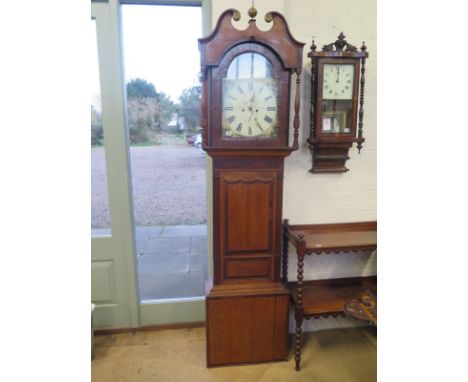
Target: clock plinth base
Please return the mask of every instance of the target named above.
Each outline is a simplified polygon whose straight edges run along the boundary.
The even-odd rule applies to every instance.
[[[340,173],[347,172],[348,168],[345,166],[346,162],[349,158],[348,154],[353,142],[332,143],[316,142],[311,143],[309,139],[310,146],[309,147],[312,153],[312,167],[308,172],[315,173]]]
[[[281,283],[264,283],[266,284],[232,285],[214,286],[206,298],[207,366],[210,367],[286,360],[288,355],[289,292]]]

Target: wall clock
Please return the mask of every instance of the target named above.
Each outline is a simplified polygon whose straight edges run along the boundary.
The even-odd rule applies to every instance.
[[[361,150],[364,139],[362,135],[363,117],[365,60],[368,56],[364,42],[360,51],[345,40],[345,36],[342,32],[335,42],[324,46],[319,53],[313,41],[309,55],[312,61],[311,90],[311,111],[309,145],[312,155],[312,173],[333,173],[349,171],[345,166],[348,156],[349,149],[354,141],[358,143],[357,149]],[[359,128],[357,129],[357,118]]]
[[[244,31],[233,27],[232,20],[240,20],[240,13],[233,9],[226,10],[220,17],[212,34],[199,40],[202,76],[202,124],[203,148],[213,160],[213,279],[207,292],[206,304],[207,340],[207,365],[212,366],[279,360],[287,358],[288,313],[289,293],[280,280],[281,226],[284,158],[298,147],[299,110],[300,106],[300,80],[303,44],[293,39],[283,15],[270,11],[264,19],[273,25],[269,31],[260,31],[256,25],[256,11],[252,6],[249,10],[249,24]],[[291,96],[294,96],[293,140],[289,146],[289,114]],[[291,94],[292,75],[296,75],[296,91]]]

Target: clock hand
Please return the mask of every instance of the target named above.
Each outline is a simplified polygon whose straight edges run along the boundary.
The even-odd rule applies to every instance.
[[[337,71],[337,76],[336,83],[339,83],[339,79],[340,69],[338,66]]]
[[[263,130],[263,129],[259,122],[258,121],[256,116],[254,116],[254,119],[257,125],[262,132]]]

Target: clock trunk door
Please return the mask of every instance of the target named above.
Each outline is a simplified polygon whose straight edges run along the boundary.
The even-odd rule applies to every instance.
[[[277,227],[275,218],[278,212],[278,179],[276,170],[225,170],[220,173],[219,194],[219,220],[221,224],[220,228],[219,257],[222,273],[218,275],[221,282],[242,282],[243,280],[274,281],[275,269],[275,254],[277,246]]]

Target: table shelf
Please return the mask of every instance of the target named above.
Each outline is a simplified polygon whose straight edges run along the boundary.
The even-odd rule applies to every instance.
[[[304,281],[302,288],[302,313],[306,316],[310,315],[317,318],[321,315],[326,315],[340,313],[344,312],[344,304],[354,298],[360,293],[367,289],[371,290],[375,295],[377,288],[377,276],[370,276],[368,277],[344,278],[336,279],[318,280]],[[288,284],[294,304],[298,306],[297,295],[297,282]]]

